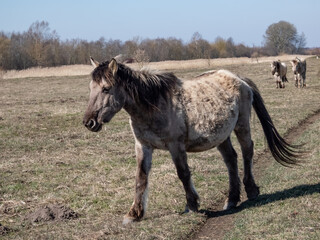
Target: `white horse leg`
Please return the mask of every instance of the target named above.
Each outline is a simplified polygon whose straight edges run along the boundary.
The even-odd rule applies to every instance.
[[[136,181],[134,202],[133,203],[128,214],[124,216],[123,224],[127,224],[131,222],[140,220],[144,215],[146,211],[148,194],[148,177],[151,167],[152,158],[152,154],[153,150],[140,144],[137,140],[135,146],[137,164]]]
[[[238,202],[240,202],[240,181],[238,173],[237,156],[237,154],[234,149],[231,143],[230,137],[229,136],[226,140],[217,147],[223,158],[226,165],[228,169],[229,179],[229,193],[228,197],[224,206],[224,209],[227,210],[237,206]]]
[[[278,77],[275,77],[276,83],[276,88],[279,88],[279,84]]]

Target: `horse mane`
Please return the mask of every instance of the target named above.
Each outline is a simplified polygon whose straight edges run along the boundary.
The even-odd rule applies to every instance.
[[[136,103],[141,105],[150,111],[157,109],[157,106],[161,97],[166,101],[172,97],[177,86],[180,86],[181,82],[172,72],[156,73],[146,70],[136,71],[121,63],[117,63],[118,65],[118,69],[115,77],[113,77],[111,71],[108,71],[109,60],[102,63],[93,71],[92,76],[95,81],[100,82],[103,76],[107,82],[112,86],[117,85],[122,87],[125,91],[132,99]]]

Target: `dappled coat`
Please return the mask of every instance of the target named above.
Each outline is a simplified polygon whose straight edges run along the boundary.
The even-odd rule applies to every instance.
[[[299,88],[300,87],[306,87],[306,60],[301,61],[299,58],[297,58],[289,62],[292,64],[292,69],[294,74],[295,86]]]
[[[272,75],[273,75],[276,81],[276,87],[279,88],[284,88],[285,86],[284,82],[288,82],[286,75],[287,73],[287,67],[285,63],[283,63],[279,60],[277,61],[273,61],[271,64]]]

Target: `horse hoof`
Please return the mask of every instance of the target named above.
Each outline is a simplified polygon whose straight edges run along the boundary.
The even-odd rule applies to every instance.
[[[223,209],[224,210],[229,210],[236,207],[238,202],[229,201],[229,200],[228,198],[225,202]]]
[[[247,198],[250,200],[255,200],[260,194],[260,192],[259,187],[255,186],[255,187],[250,189],[250,191],[247,191]]]
[[[186,205],[184,213],[194,212],[198,212],[198,208],[196,207],[191,208],[187,205]]]
[[[124,217],[122,224],[125,225],[131,224],[132,222],[136,221],[136,219],[127,215],[125,216]]]

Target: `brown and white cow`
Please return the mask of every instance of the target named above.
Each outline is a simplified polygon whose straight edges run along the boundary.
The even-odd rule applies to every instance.
[[[279,88],[285,88],[285,86],[284,82],[288,82],[286,75],[287,71],[287,67],[285,63],[284,63],[279,60],[277,61],[273,61],[271,64],[272,75],[273,75],[276,81],[276,87]]]
[[[295,86],[299,88],[304,87],[306,87],[306,60],[303,60],[303,61],[298,58],[295,59],[290,61],[290,62],[292,65],[292,69],[294,74]]]

